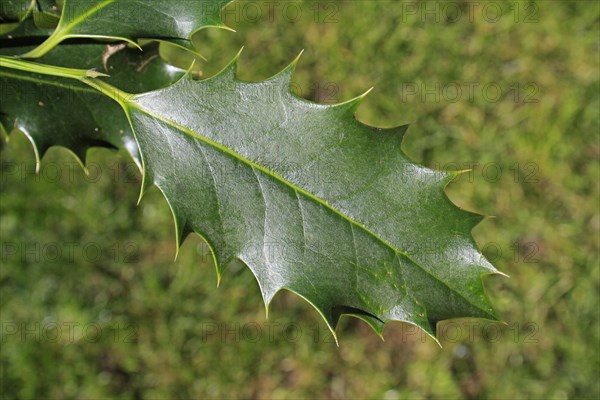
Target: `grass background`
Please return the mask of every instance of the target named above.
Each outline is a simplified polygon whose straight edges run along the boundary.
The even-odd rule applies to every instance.
[[[294,89],[306,98],[326,102],[346,100],[375,86],[357,113],[360,120],[379,127],[412,123],[403,148],[413,159],[431,167],[473,169],[447,190],[456,204],[497,218],[487,219],[473,231],[485,254],[510,278],[486,277],[486,287],[507,326],[477,320],[447,321],[440,324],[441,348],[407,325],[392,322],[386,329],[384,343],[360,321],[345,318],[337,330],[341,347],[336,347],[314,309],[290,293],[277,296],[267,321],[255,278],[244,266],[231,266],[217,290],[214,268],[206,246],[196,237],[188,238],[176,262],[173,225],[168,206],[155,189],[136,207],[140,178],[125,155],[99,149],[91,151],[88,159],[99,173],[86,179],[65,149],[52,149],[43,161],[40,176],[35,176],[32,150],[23,136],[15,135],[1,153],[0,231],[3,251],[0,275],[1,369],[0,392],[3,398],[482,398],[596,398],[600,397],[599,253],[599,43],[600,3],[592,1],[486,2],[416,3],[384,1],[280,2],[271,10],[262,2],[237,1],[226,8],[224,18],[238,33],[216,30],[201,31],[194,40],[209,61],[200,65],[205,77],[215,73],[244,45],[245,49],[239,63],[239,77],[256,81],[274,75],[305,48],[294,79]]]

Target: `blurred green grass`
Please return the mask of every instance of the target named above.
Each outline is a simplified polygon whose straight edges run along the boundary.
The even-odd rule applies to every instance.
[[[101,174],[85,178],[65,149],[52,149],[44,159],[39,177],[31,173],[35,161],[25,138],[15,135],[1,153],[0,231],[3,253],[0,273],[1,349],[1,392],[3,398],[539,398],[599,398],[600,392],[599,258],[599,39],[600,7],[598,2],[541,1],[533,3],[517,2],[479,3],[471,19],[465,15],[472,2],[452,2],[463,10],[463,17],[451,23],[442,8],[425,18],[420,15],[424,3],[380,1],[293,2],[301,17],[283,1],[270,15],[264,4],[240,1],[227,7],[223,17],[238,33],[206,29],[194,41],[209,61],[200,66],[205,77],[216,73],[245,45],[238,69],[241,79],[260,80],[275,74],[305,48],[294,79],[294,90],[310,99],[329,102],[346,100],[374,87],[356,115],[360,120],[378,127],[412,123],[403,148],[415,160],[431,167],[474,168],[450,187],[448,193],[456,204],[497,218],[484,220],[473,234],[493,263],[512,278],[488,277],[484,282],[507,326],[475,320],[450,321],[440,324],[442,348],[402,323],[389,324],[383,342],[360,321],[345,318],[339,328],[340,348],[336,347],[314,310],[295,296],[283,293],[274,301],[268,321],[255,279],[243,266],[232,266],[217,290],[215,270],[205,245],[196,237],[187,239],[176,262],[173,225],[167,204],[155,189],[136,207],[139,179],[125,155],[94,149],[88,159]],[[492,23],[481,14],[485,3],[501,6],[504,16]],[[499,99],[481,89],[492,83],[502,88]],[[261,7],[262,17],[256,17],[248,3]],[[452,84],[464,91],[456,100]],[[429,9],[445,4],[428,2]]]

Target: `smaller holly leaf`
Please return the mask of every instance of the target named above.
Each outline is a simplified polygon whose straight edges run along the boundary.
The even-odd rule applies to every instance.
[[[83,83],[69,79],[0,68],[0,124],[5,132],[14,129],[19,130],[27,136],[33,145],[38,165],[45,152],[52,146],[63,146],[69,149],[85,164],[85,154],[90,147],[124,148],[140,166],[138,150],[126,117],[115,103]],[[85,69],[93,68],[111,75],[107,81],[132,93],[139,93],[167,86],[179,79],[185,71],[169,65],[158,56],[158,44],[152,44],[144,48],[143,52],[122,44],[107,46],[99,44],[62,45],[41,59],[45,62],[57,66],[73,66]],[[0,51],[11,54],[26,51],[30,48],[9,48]]]
[[[0,36],[4,35],[18,28],[21,24],[21,23],[29,18],[35,6],[35,0],[4,0],[0,5]]]
[[[63,6],[60,20],[54,33],[43,44],[22,56],[28,58],[39,58],[55,47],[64,40],[74,38],[89,38],[125,41],[135,45],[136,39],[157,39],[171,41],[180,45],[191,47],[191,36],[198,30],[208,27],[216,27],[227,28],[220,20],[220,11],[230,0],[84,0],[65,0]]]
[[[36,3],[35,0],[3,0],[0,4],[0,22],[17,22],[26,19],[31,12],[34,8]]]
[[[21,17],[18,21],[3,23],[0,24],[0,48],[28,46],[38,45],[45,41],[52,33],[58,24],[59,16],[56,12],[58,12],[58,7],[54,4],[38,1],[32,3],[26,13],[22,13]],[[3,54],[8,54],[4,51]]]

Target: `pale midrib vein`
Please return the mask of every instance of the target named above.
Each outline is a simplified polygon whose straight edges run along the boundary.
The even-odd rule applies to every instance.
[[[211,146],[236,160],[241,161],[250,167],[256,169],[298,192],[320,205],[326,208],[351,224],[356,226],[375,238],[395,253],[403,256],[417,266],[424,272],[446,287],[450,290],[456,293],[468,303],[478,309],[481,309],[458,291],[427,270],[413,259],[406,253],[396,248],[385,240],[360,223],[345,215],[324,200],[319,198],[302,188],[287,180],[273,171],[268,169],[237,153],[215,141],[205,136],[201,135],[182,125],[166,117],[157,114],[137,103],[131,102],[126,102],[125,112],[129,113],[129,107],[133,108],[178,130]],[[135,129],[132,127],[135,134]]]

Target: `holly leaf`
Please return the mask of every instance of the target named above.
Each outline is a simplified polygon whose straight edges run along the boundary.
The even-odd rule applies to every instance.
[[[179,45],[191,47],[191,36],[199,30],[208,27],[217,27],[229,29],[220,21],[220,11],[230,0],[70,0],[65,0],[63,5],[60,19],[57,28],[49,38],[38,47],[22,56],[28,58],[39,58],[65,40],[75,38],[86,38],[125,41],[135,45],[137,39],[154,39],[173,42]]]
[[[35,0],[3,0],[0,4],[0,22],[4,23],[9,22],[16,22],[21,21],[27,18],[35,6]]]
[[[69,79],[14,70],[0,69],[0,127],[6,134],[13,129],[23,132],[33,145],[38,167],[41,158],[51,146],[59,145],[70,149],[85,165],[85,154],[90,147],[104,147],[125,149],[140,166],[137,146],[126,117],[116,103],[83,83]],[[184,71],[167,64],[159,57],[157,44],[144,47],[143,52],[122,43],[111,46],[96,44],[82,44],[61,46],[40,60],[56,66],[72,66],[88,69],[92,68],[112,74],[107,81],[133,93],[139,93],[168,86],[183,76]],[[18,54],[26,51],[32,47],[11,47],[1,49],[0,54]]]
[[[255,275],[267,308],[276,293],[286,289],[299,295],[316,308],[333,331],[342,313],[362,318],[381,335],[386,322],[394,320],[415,324],[434,336],[437,321],[459,317],[498,318],[484,292],[481,276],[498,272],[477,249],[470,231],[483,217],[452,205],[443,189],[458,173],[434,171],[413,163],[400,149],[407,125],[388,130],[369,127],[354,119],[354,114],[364,96],[336,105],[320,105],[298,98],[288,90],[296,62],[266,82],[242,82],[235,77],[235,61],[218,75],[203,82],[185,78],[166,88],[138,95],[123,93],[99,80],[86,80],[88,84],[118,101],[127,115],[139,148],[143,167],[142,193],[150,184],[160,188],[171,208],[175,221],[178,247],[192,231],[204,238],[212,250],[219,280],[226,266],[235,258],[244,262]]]
[[[10,39],[21,37],[29,37],[31,42],[34,42],[34,38],[38,39],[37,44],[41,43],[40,37],[47,38],[55,29],[59,21],[58,6],[55,2],[46,0],[5,0],[0,5],[0,38],[7,37]]]
[[[22,23],[30,17],[35,5],[35,1],[31,0],[4,0],[0,5],[0,37],[18,28]]]

